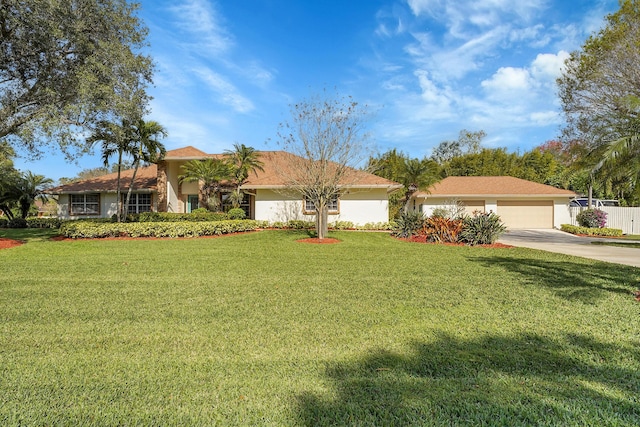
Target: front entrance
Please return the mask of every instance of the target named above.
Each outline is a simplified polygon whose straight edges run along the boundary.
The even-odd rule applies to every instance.
[[[188,195],[187,200],[187,213],[190,213],[199,207],[199,200],[198,195]]]

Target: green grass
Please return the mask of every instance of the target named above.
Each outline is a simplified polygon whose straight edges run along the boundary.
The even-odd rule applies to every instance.
[[[521,248],[495,249],[403,243],[382,233],[332,233],[343,242],[333,245],[297,244],[304,232],[271,231],[216,238],[165,240],[28,241],[25,245],[0,251],[0,425],[10,425],[476,425],[631,426],[640,424],[640,306],[630,293],[640,287],[639,269]]]
[[[640,240],[640,235],[625,235],[623,238],[627,240]]]
[[[623,247],[632,248],[639,248],[640,250],[640,242],[636,243],[636,242],[619,242],[613,241],[600,241],[592,242],[590,243],[594,245],[611,246]]]

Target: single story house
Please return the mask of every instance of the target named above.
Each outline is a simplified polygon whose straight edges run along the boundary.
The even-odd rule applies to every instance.
[[[422,212],[425,216],[429,216],[434,208],[449,205],[455,200],[464,203],[466,212],[470,214],[474,211],[493,212],[499,215],[507,227],[513,229],[542,229],[559,228],[561,224],[569,224],[571,220],[569,208],[569,200],[577,195],[576,193],[546,185],[508,176],[468,176],[462,177],[452,176],[446,178],[432,186],[426,191],[421,191],[414,193],[410,206],[414,210]]]
[[[129,213],[138,213],[147,211],[188,213],[197,208],[199,184],[195,182],[180,182],[181,166],[191,160],[222,157],[218,154],[208,154],[190,146],[168,151],[162,162],[138,169],[129,207]],[[281,151],[262,151],[259,158],[265,170],[250,174],[248,180],[241,188],[245,195],[242,207],[248,214],[248,218],[273,222],[301,219],[313,221],[313,206],[299,194],[294,194],[287,190],[285,169],[292,154]],[[389,221],[388,194],[403,187],[397,183],[354,168],[349,175],[339,196],[329,207],[329,222],[348,221],[356,225]],[[99,177],[76,182],[54,188],[50,192],[58,196],[58,216],[65,219],[112,217],[117,211],[116,197],[117,174],[113,173]],[[134,170],[121,171],[121,189],[124,200]]]

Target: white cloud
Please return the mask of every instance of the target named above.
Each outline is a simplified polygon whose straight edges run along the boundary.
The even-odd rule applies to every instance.
[[[502,67],[489,79],[481,82],[481,86],[491,93],[510,93],[530,90],[532,84],[530,74],[527,69],[510,67]]]
[[[554,81],[560,74],[564,67],[564,63],[570,56],[568,52],[562,50],[556,54],[551,54],[547,53],[543,54],[538,54],[531,66],[531,72],[533,76],[540,80],[549,80]]]
[[[216,54],[228,50],[233,44],[232,39],[225,28],[221,24],[219,15],[210,2],[203,0],[187,0],[183,2],[175,5],[171,9],[175,14],[178,19],[176,23],[182,31],[193,34],[197,45],[206,50],[208,54]]]
[[[194,69],[194,73],[207,85],[209,89],[219,96],[211,100],[213,102],[220,102],[233,108],[236,112],[245,113],[252,111],[254,107],[253,103],[238,92],[237,88],[223,77],[210,69],[202,68]]]

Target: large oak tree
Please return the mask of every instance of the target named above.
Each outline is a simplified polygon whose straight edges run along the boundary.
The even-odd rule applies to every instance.
[[[0,0],[0,139],[8,140],[15,147],[25,148],[32,154],[38,154],[42,147],[54,141],[68,156],[85,147],[81,132],[102,120],[142,117],[148,102],[145,86],[151,82],[152,60],[140,51],[145,45],[146,29],[135,13],[138,5],[129,3],[125,0]]]

